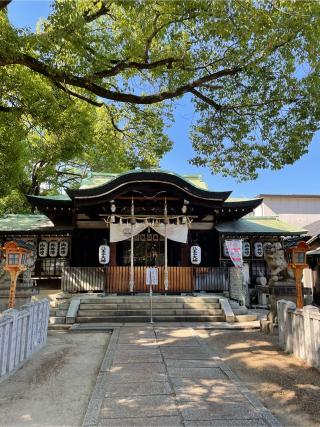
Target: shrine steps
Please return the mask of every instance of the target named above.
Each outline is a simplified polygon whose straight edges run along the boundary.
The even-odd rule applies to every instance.
[[[108,323],[131,322],[150,322],[150,298],[147,296],[143,297],[139,296],[124,297],[81,298],[79,307],[75,321],[78,323]],[[154,322],[199,322],[221,322],[225,321],[225,317],[224,312],[221,308],[219,298],[215,297],[190,297],[154,296],[152,306]]]

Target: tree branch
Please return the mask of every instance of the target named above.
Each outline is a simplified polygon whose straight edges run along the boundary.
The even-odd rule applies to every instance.
[[[11,0],[0,0],[0,12],[3,8],[4,9],[13,1]]]
[[[62,84],[58,82],[53,82],[56,87],[62,90],[68,94],[72,96],[82,100],[92,105],[99,107],[105,105],[104,103],[96,101],[93,100],[80,94],[73,91],[72,91]]]
[[[107,15],[110,10],[111,3],[109,4],[104,0],[101,3],[101,7],[95,12],[91,14],[89,8],[83,15],[85,22],[89,23],[95,20],[101,16],[106,15]],[[97,0],[94,3],[94,5],[98,4],[100,2]]]
[[[126,62],[126,60],[120,61],[113,67],[109,69],[105,70],[99,71],[93,74],[93,77],[98,77],[102,78],[114,76],[125,70],[134,68],[140,70],[148,70],[157,68],[161,66],[167,66],[168,69],[171,69],[174,62],[180,62],[180,59],[176,59],[172,57],[168,57],[160,60],[149,63],[145,62],[142,63],[134,61]]]
[[[7,112],[11,113],[10,112],[20,111],[23,109],[20,107],[15,107],[17,106],[11,107],[9,107],[0,105],[0,112]]]
[[[137,95],[130,93],[124,93],[116,91],[111,91],[93,82],[88,76],[83,77],[65,73],[66,72],[56,69],[52,69],[51,67],[35,58],[25,54],[17,58],[9,59],[0,58],[0,66],[19,64],[24,66],[48,78],[52,81],[67,84],[76,87],[83,88],[100,97],[118,102],[149,105],[178,97],[201,85],[218,79],[225,76],[233,76],[241,71],[244,67],[237,66],[220,70],[211,74],[208,74],[189,83],[178,87],[170,91],[164,91],[148,95]]]
[[[203,101],[213,107],[218,111],[221,111],[223,108],[223,106],[217,103],[211,99],[204,95],[202,93],[195,89],[191,89],[190,92]]]

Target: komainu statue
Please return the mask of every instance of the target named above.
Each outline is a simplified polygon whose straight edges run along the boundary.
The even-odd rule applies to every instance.
[[[269,242],[264,244],[264,258],[267,264],[270,271],[270,277],[268,283],[269,285],[273,285],[279,281],[290,280],[294,279],[294,274],[292,270],[288,268],[288,265],[285,258],[284,251],[280,242],[273,243]]]

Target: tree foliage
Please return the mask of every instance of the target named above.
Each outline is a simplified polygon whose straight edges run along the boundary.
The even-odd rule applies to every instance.
[[[194,164],[208,166],[211,170],[242,179],[255,178],[260,168],[278,169],[295,161],[305,153],[314,134],[319,127],[319,51],[320,5],[319,1],[263,0],[259,1],[247,0],[116,0],[55,0],[49,18],[39,23],[37,32],[14,28],[8,19],[5,6],[11,1],[2,1],[0,15],[0,132],[6,132],[8,144],[1,152],[0,163],[4,164],[13,180],[19,181],[22,169],[25,176],[24,187],[35,193],[39,192],[42,183],[46,182],[49,190],[73,181],[72,174],[87,167],[122,170],[133,166],[155,166],[171,145],[165,133],[165,123],[171,122],[173,103],[187,93],[191,94],[197,118],[190,133],[195,153]],[[7,165],[6,158],[15,158],[11,165]]]

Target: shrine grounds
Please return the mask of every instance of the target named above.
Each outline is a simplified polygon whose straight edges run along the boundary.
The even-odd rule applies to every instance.
[[[48,344],[10,378],[0,383],[0,426],[78,426],[82,424],[95,384],[98,373],[109,342],[110,334],[103,332],[73,332],[49,331]],[[245,386],[259,398],[264,406],[270,410],[283,426],[320,426],[320,416],[319,394],[320,390],[320,372],[315,369],[307,367],[304,363],[280,350],[277,344],[277,336],[265,335],[256,330],[235,331],[203,330],[195,330],[201,341],[233,371]]]

